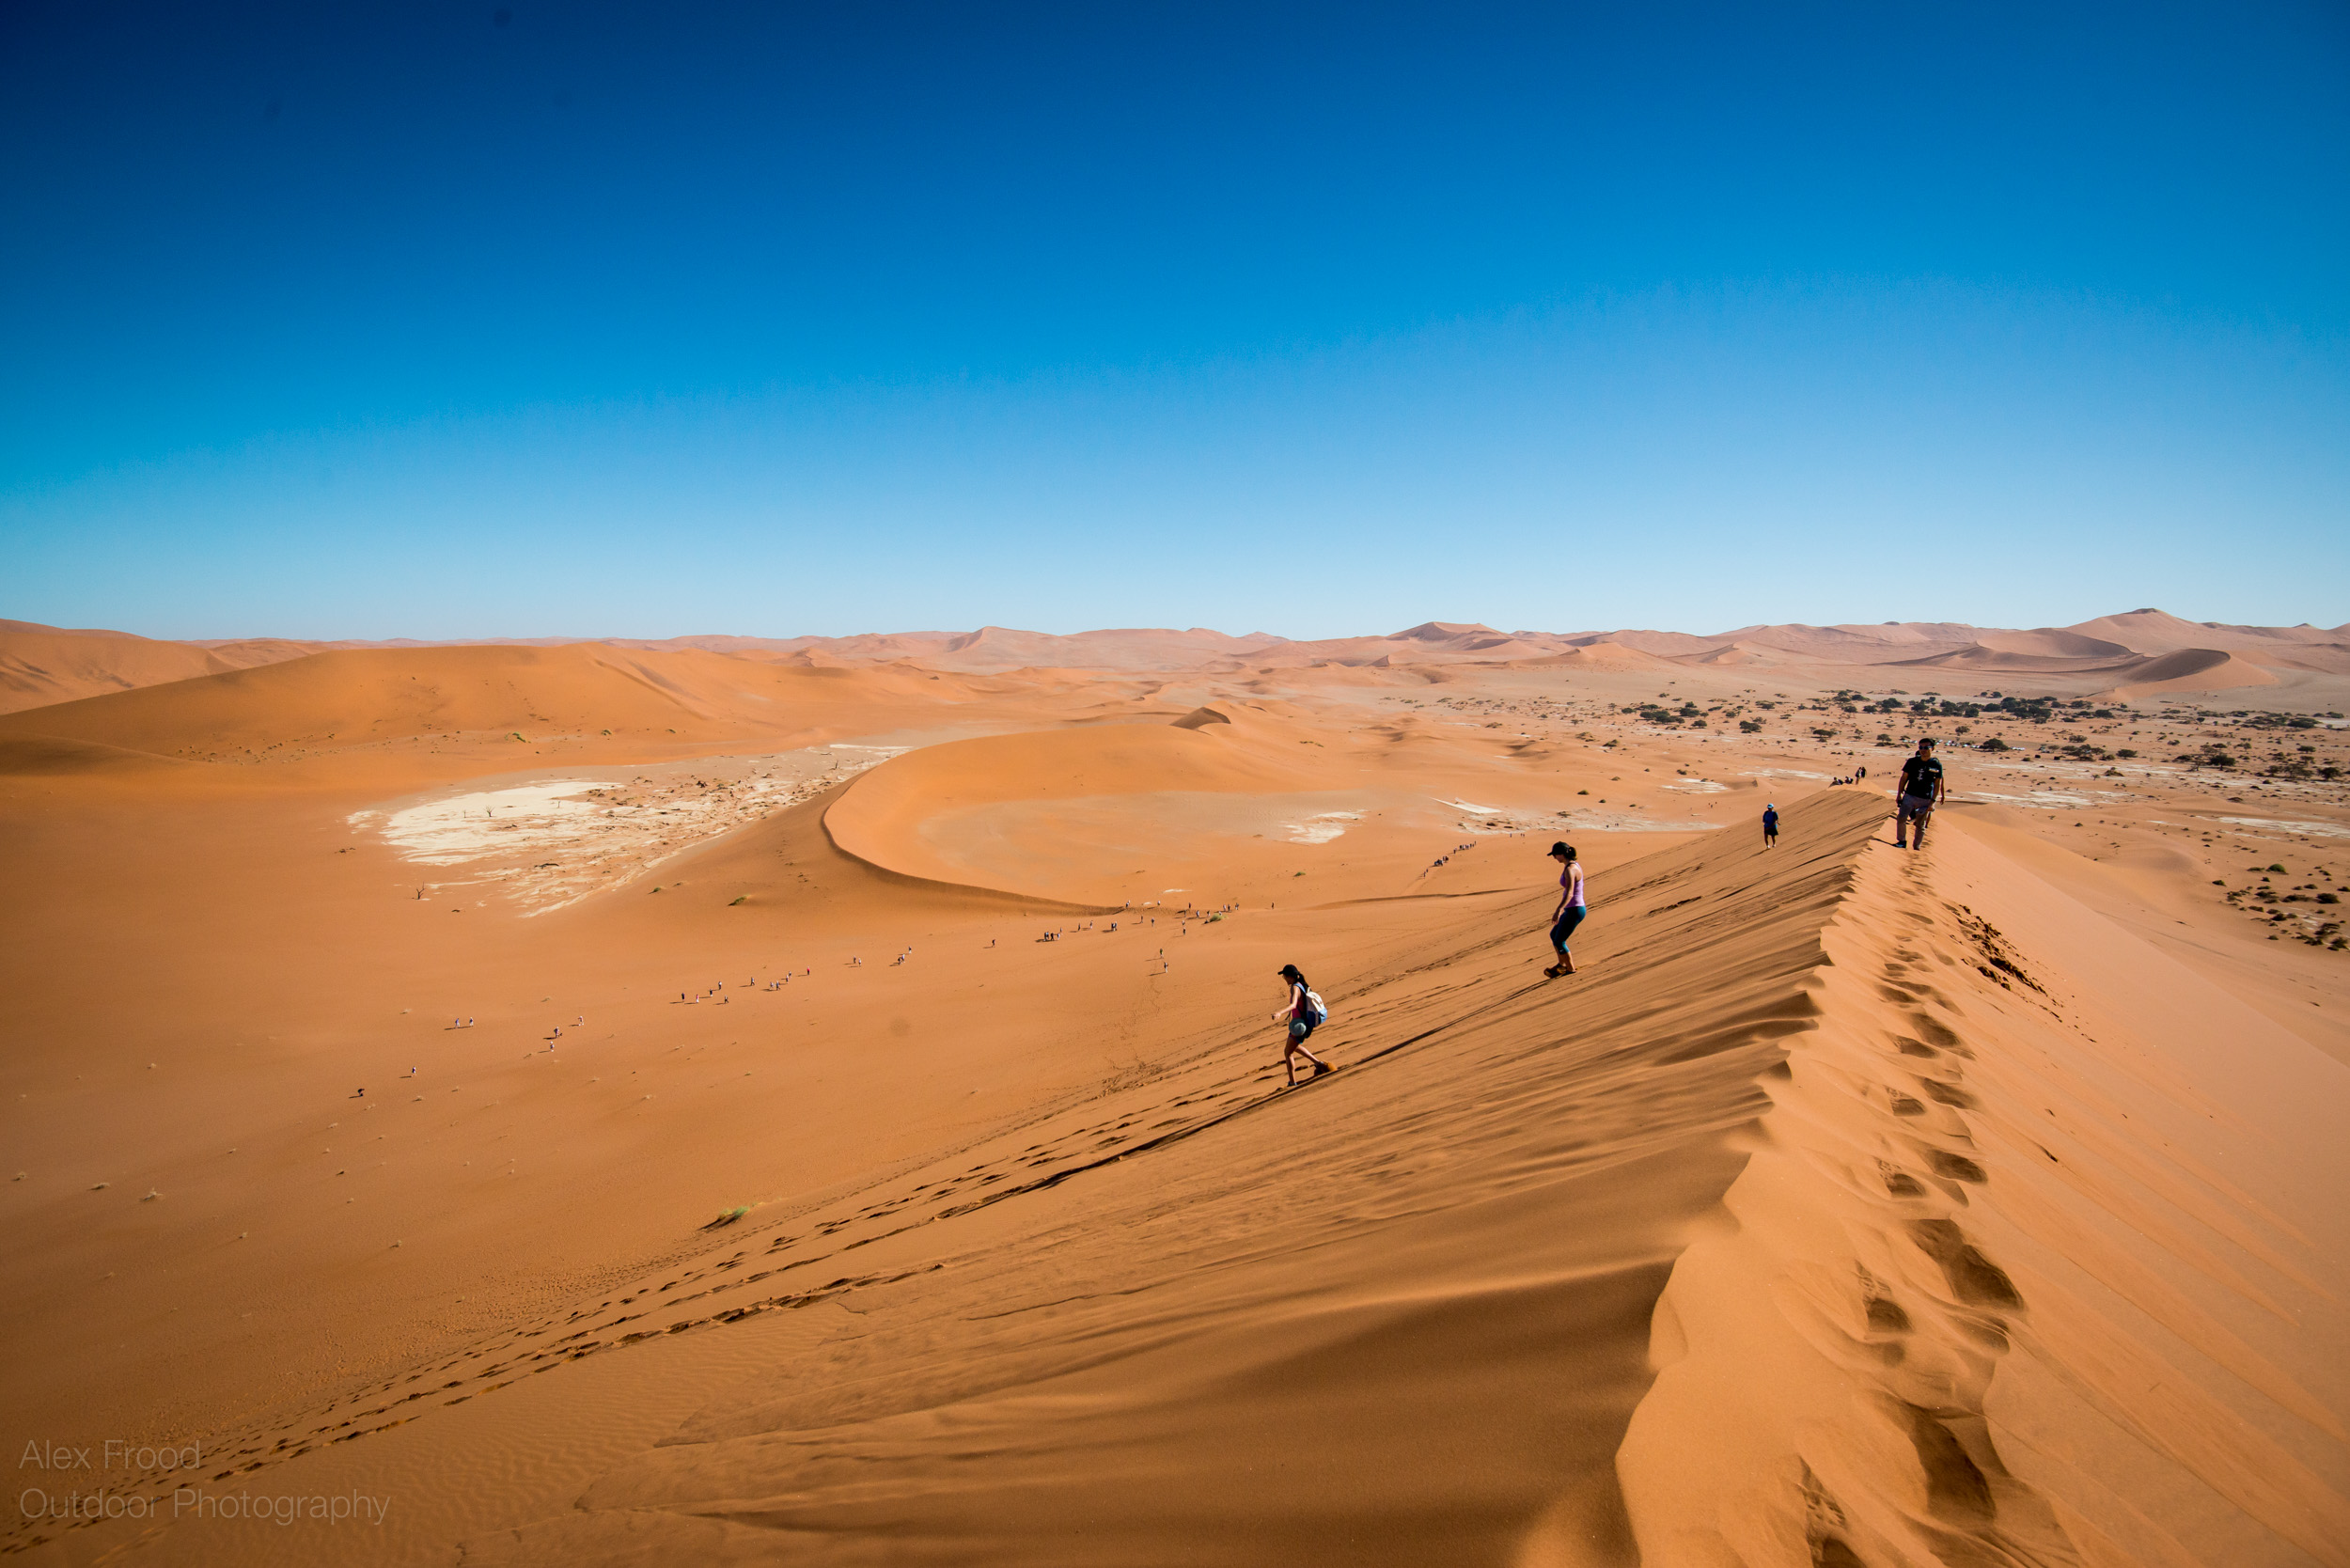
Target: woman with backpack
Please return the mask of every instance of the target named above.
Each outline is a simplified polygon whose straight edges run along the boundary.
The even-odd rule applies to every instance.
[[[1296,1084],[1294,1058],[1302,1055],[1313,1067],[1308,1078],[1317,1078],[1334,1070],[1306,1048],[1305,1042],[1313,1029],[1327,1018],[1327,1011],[1295,964],[1285,964],[1277,973],[1288,988],[1289,999],[1285,1005],[1272,1013],[1273,1021],[1288,1023],[1287,1039],[1283,1061],[1289,1087]]]
[[[1570,950],[1570,936],[1587,915],[1585,874],[1573,846],[1562,841],[1555,842],[1548,855],[1562,865],[1560,879],[1561,896],[1549,934],[1557,955],[1557,962],[1543,972],[1549,977],[1568,976],[1576,973]]]

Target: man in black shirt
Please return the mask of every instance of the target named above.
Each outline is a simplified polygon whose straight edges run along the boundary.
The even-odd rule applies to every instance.
[[[1944,797],[1944,777],[1942,765],[1935,756],[1935,742],[1928,739],[1919,741],[1916,754],[1904,761],[1897,790],[1896,847],[1908,847],[1908,827],[1915,821],[1915,847],[1922,849],[1928,819],[1935,806]]]

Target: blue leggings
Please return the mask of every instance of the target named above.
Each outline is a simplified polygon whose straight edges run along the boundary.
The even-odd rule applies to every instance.
[[[1551,929],[1550,935],[1555,949],[1562,955],[1568,952],[1571,935],[1586,916],[1588,908],[1578,905],[1568,907]]]

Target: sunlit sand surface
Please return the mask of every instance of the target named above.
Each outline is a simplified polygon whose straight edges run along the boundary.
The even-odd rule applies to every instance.
[[[1893,847],[1886,790],[1926,721],[1838,698],[1922,679],[1819,659],[1800,628],[1750,628],[1734,644],[1548,644],[1442,626],[1299,654],[1202,634],[877,638],[862,655],[598,646],[296,651],[188,681],[190,655],[130,649],[115,693],[0,715],[9,1172],[3,1442],[90,1447],[125,1437],[192,1444],[201,1462],[25,1468],[8,1545],[30,1562],[650,1564],[1741,1564],[2296,1565],[2350,1563],[2350,958],[2343,733],[2291,719],[2342,707],[2350,674],[2174,655],[2182,623],[2141,616],[1966,645],[1934,677],[2085,699],[2042,722],[1977,714],[1950,774],[1924,851]],[[1308,1043],[1337,1072],[1289,1088],[1273,1023],[1279,964],[1299,964],[1333,1011]],[[1576,844],[1591,902],[1571,976],[1546,977],[1559,838]],[[382,1522],[236,1515],[222,1499],[367,1498]],[[1641,717],[1666,686],[1707,729]],[[104,649],[78,645],[72,680],[109,680]],[[1136,667],[1047,667],[1089,650]]]

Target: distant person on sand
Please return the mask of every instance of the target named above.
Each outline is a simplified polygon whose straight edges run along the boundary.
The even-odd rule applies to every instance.
[[[1922,849],[1928,821],[1935,807],[1942,801],[1946,786],[1942,765],[1934,755],[1936,744],[1932,738],[1919,741],[1916,754],[1904,761],[1897,792],[1896,847],[1909,847],[1909,828],[1914,820],[1914,848]]]
[[[1275,1022],[1287,1022],[1287,1038],[1283,1061],[1289,1085],[1295,1086],[1295,1058],[1302,1055],[1312,1066],[1311,1077],[1319,1077],[1333,1070],[1305,1047],[1306,1039],[1322,1021],[1310,986],[1293,963],[1284,966],[1277,972],[1288,987],[1289,1000],[1270,1015]]]
[[[1549,855],[1561,864],[1561,896],[1549,934],[1557,955],[1557,962],[1543,972],[1553,978],[1575,974],[1570,948],[1571,935],[1587,915],[1585,874],[1574,847],[1562,841],[1555,842]]]
[[[1767,804],[1762,819],[1764,844],[1766,848],[1775,846],[1778,832],[1778,816],[1774,804]]]

